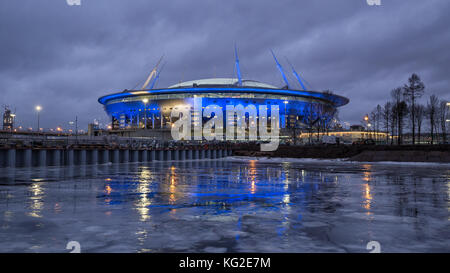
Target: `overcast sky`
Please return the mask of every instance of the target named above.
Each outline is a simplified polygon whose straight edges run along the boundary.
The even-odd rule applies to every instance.
[[[132,88],[144,82],[148,74],[161,55],[165,54],[166,63],[157,87],[164,87],[182,81],[213,77],[232,77],[234,72],[234,43],[238,46],[243,77],[282,86],[283,82],[270,54],[272,48],[287,69],[286,56],[314,90],[331,90],[350,99],[350,103],[340,109],[340,119],[355,124],[378,104],[384,104],[392,89],[405,83],[411,73],[417,73],[426,85],[425,101],[431,93],[450,101],[450,0],[382,0],[382,6],[368,6],[365,0],[294,0],[290,1],[208,0],[81,0],[82,6],[68,6],[65,0],[0,0],[0,105],[10,105],[16,112],[20,125],[36,127],[35,105],[42,105],[41,127],[67,126],[77,116],[81,127],[87,128],[87,123],[96,119],[106,123],[108,119],[97,99],[106,94]]]

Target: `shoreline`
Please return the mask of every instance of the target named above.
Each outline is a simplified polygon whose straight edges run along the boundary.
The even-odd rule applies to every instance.
[[[324,160],[329,159],[334,160],[338,159],[355,162],[400,162],[423,163],[450,163],[450,145],[424,145],[392,146],[388,145],[358,146],[354,145],[350,146],[343,146],[280,146],[278,150],[270,152],[262,152],[257,150],[255,146],[233,151],[233,156],[238,156],[276,158],[311,159],[319,159]]]
[[[303,163],[308,164],[317,163],[324,164],[328,163],[333,164],[372,164],[387,165],[410,166],[431,166],[446,166],[450,167],[450,163],[444,162],[425,162],[403,161],[354,161],[348,158],[329,159],[311,158],[299,158],[277,157],[261,157],[239,156],[233,156],[222,159],[222,160],[235,161],[245,161],[243,162],[251,161],[255,161],[263,163],[283,163],[287,162],[292,163]]]

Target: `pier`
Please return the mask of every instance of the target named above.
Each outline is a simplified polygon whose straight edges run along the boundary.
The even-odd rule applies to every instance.
[[[90,165],[116,163],[151,162],[152,161],[180,161],[214,159],[226,157],[231,155],[233,149],[231,145],[224,143],[182,143],[160,142],[149,139],[124,138],[116,137],[84,137],[64,136],[38,136],[22,138],[18,138],[11,135],[0,139],[0,167],[7,167],[11,168],[20,167],[70,166],[77,165]]]

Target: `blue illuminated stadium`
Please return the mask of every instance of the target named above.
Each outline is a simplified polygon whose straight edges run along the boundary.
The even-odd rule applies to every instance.
[[[157,66],[152,72],[144,87],[151,83],[151,88],[142,88],[138,90],[129,90],[100,97],[99,102],[103,104],[108,115],[112,117],[113,129],[119,129],[132,128],[137,129],[142,128],[153,129],[170,128],[174,121],[171,117],[172,108],[182,107],[193,109],[193,98],[202,98],[203,106],[215,104],[224,109],[228,105],[241,105],[245,106],[252,104],[256,106],[261,105],[279,105],[280,113],[280,128],[296,128],[301,125],[310,124],[318,120],[328,120],[334,118],[337,108],[350,102],[347,98],[333,94],[329,92],[307,91],[297,72],[292,68],[294,75],[304,90],[296,90],[291,88],[287,78],[275,55],[273,56],[287,86],[280,88],[261,82],[241,79],[239,61],[236,53],[236,64],[237,78],[217,78],[196,80],[184,82],[161,89],[151,89],[159,75],[155,73]]]

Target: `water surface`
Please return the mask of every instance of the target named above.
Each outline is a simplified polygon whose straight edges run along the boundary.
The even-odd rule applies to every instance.
[[[372,164],[331,161],[275,159],[267,160],[256,160],[248,158],[229,158],[208,161],[174,162],[159,162],[140,164],[121,164],[56,168],[36,168],[0,169],[0,252],[68,252],[65,245],[70,241],[79,241],[82,252],[368,252],[365,247],[369,241],[379,241],[382,252],[450,252],[450,227],[449,222],[450,200],[450,167],[444,164]]]

